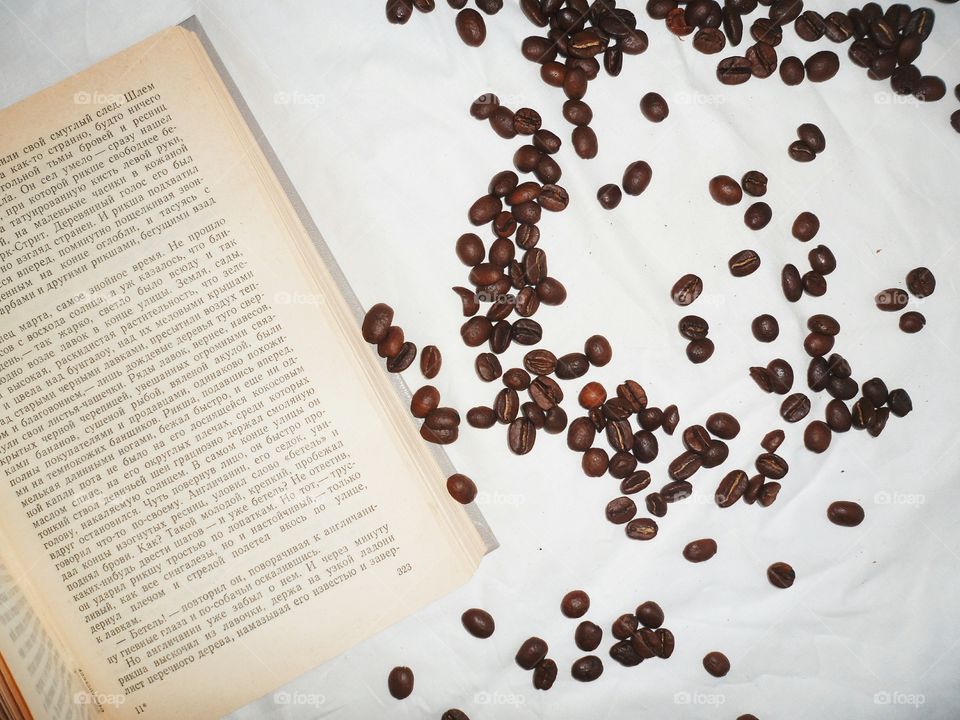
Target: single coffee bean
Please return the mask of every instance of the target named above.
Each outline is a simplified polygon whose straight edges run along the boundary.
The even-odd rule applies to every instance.
[[[492,116],[496,109],[500,105],[498,97],[492,93],[487,93],[478,97],[472,104],[470,109],[470,113],[475,119],[482,120],[487,120]]]
[[[749,206],[744,215],[744,222],[748,228],[755,231],[762,229],[767,226],[772,218],[772,211],[769,205],[764,202],[756,202]]]
[[[752,196],[757,197],[761,197],[767,193],[768,179],[766,175],[759,171],[755,170],[751,170],[744,174],[741,180],[741,184],[743,191]]]
[[[685,447],[692,452],[702,456],[706,451],[709,446],[711,439],[706,429],[701,425],[693,425],[685,429],[682,434],[682,439]]]
[[[656,629],[661,627],[665,619],[664,613],[660,606],[654,601],[646,601],[637,607],[635,614],[637,619],[643,627],[650,629]]]
[[[556,368],[556,373],[558,378],[567,380],[581,377],[589,370],[589,362],[586,356],[581,353],[570,353],[557,359]]]
[[[466,265],[472,267],[477,265],[483,261],[484,255],[484,247],[480,237],[473,233],[466,233],[461,235],[456,244],[456,253],[459,259]]]
[[[824,17],[824,35],[833,42],[840,43],[844,42],[854,35],[854,30],[853,23],[846,13],[835,11]]]
[[[599,646],[602,640],[603,632],[601,628],[593,622],[587,621],[583,621],[577,627],[575,633],[575,643],[580,650],[587,652],[591,652]]]
[[[654,492],[647,495],[645,499],[645,505],[648,512],[656,517],[662,517],[666,515],[668,505],[665,499],[658,492]]]
[[[701,28],[695,35],[693,39],[693,47],[701,53],[710,55],[721,52],[726,47],[726,38],[723,32],[715,28]]]
[[[439,349],[434,345],[429,345],[423,348],[420,357],[420,366],[421,372],[426,379],[433,379],[439,373],[442,363],[442,357]]]
[[[415,344],[411,342],[404,342],[397,354],[388,359],[386,365],[387,370],[392,373],[399,373],[405,371],[413,362],[417,356],[417,348]]]
[[[723,205],[730,206],[737,204],[741,201],[743,194],[741,187],[732,177],[725,175],[719,175],[711,179],[708,186],[711,197],[718,203]]]
[[[475,361],[475,369],[479,378],[485,382],[491,382],[499,378],[502,374],[502,368],[499,359],[492,353],[486,352],[478,355]]]
[[[794,379],[792,367],[786,360],[778,358],[769,362],[766,368],[769,374],[771,390],[778,394],[787,394],[792,387]]]
[[[828,519],[834,524],[846,527],[855,527],[862,523],[865,516],[864,509],[858,503],[850,501],[835,501],[828,506],[827,513]]]
[[[632,520],[626,525],[625,532],[628,538],[636,540],[644,541],[653,539],[657,535],[658,529],[657,523],[650,518],[640,518]]]
[[[493,617],[487,612],[478,608],[472,608],[464,612],[461,617],[461,621],[465,629],[473,636],[481,639],[485,639],[491,637],[495,630],[495,623]]]
[[[862,388],[863,395],[870,400],[875,408],[879,408],[886,404],[889,398],[889,392],[885,383],[881,378],[875,377],[863,383]]]
[[[809,10],[804,12],[798,16],[794,22],[794,29],[798,37],[808,42],[815,42],[825,35],[826,25],[824,18],[816,11]]]
[[[591,159],[597,156],[598,150],[598,142],[597,137],[593,129],[588,126],[579,126],[574,129],[572,133],[572,144],[574,149],[578,156],[584,159]]]
[[[555,371],[557,363],[557,358],[550,350],[541,349],[529,351],[523,358],[523,364],[526,370],[535,375],[550,375]]]
[[[679,279],[674,285],[671,291],[671,297],[676,304],[682,306],[688,306],[697,299],[703,290],[703,282],[699,277],[693,274],[686,274]]]
[[[827,405],[825,409],[825,415],[826,423],[831,430],[835,432],[847,432],[852,426],[852,416],[850,410],[842,400],[838,399],[833,399]]]
[[[484,406],[478,406],[470,409],[466,414],[467,422],[473,427],[480,429],[486,429],[492,427],[497,422],[496,414],[492,408]]]
[[[774,453],[780,446],[784,442],[785,434],[783,430],[778,429],[769,432],[765,435],[760,444],[763,449],[770,453]]]
[[[405,340],[402,328],[395,326],[391,326],[387,334],[386,338],[377,345],[377,352],[380,357],[385,358],[389,358],[397,355],[400,351]]]
[[[758,18],[751,26],[750,33],[754,40],[758,42],[763,42],[775,47],[782,41],[783,34],[783,30],[780,24],[768,18]]]
[[[771,375],[767,368],[756,366],[754,366],[749,369],[749,374],[751,378],[762,391],[769,393],[773,391],[773,388]]]
[[[792,227],[792,233],[794,237],[802,242],[806,242],[812,240],[817,234],[820,228],[820,222],[818,217],[812,212],[806,211],[799,214],[795,220]]]
[[[612,623],[611,628],[612,635],[619,640],[625,640],[631,637],[638,629],[639,622],[633,613],[628,613],[620,616]]]
[[[746,50],[745,57],[750,64],[752,76],[763,79],[768,77],[776,71],[778,63],[778,57],[775,48],[771,45],[765,42],[758,42]]]
[[[692,494],[693,488],[692,484],[685,480],[675,480],[663,486],[658,494],[667,503],[671,503],[678,502],[688,497]]]
[[[818,420],[814,420],[805,427],[804,438],[804,443],[806,448],[815,453],[821,453],[827,450],[831,442],[832,434],[830,427],[825,423]]]
[[[665,628],[656,629],[657,646],[656,651],[657,657],[664,659],[668,659],[673,654],[675,646],[675,639],[673,633],[669,630]]]
[[[833,272],[836,268],[836,260],[832,252],[829,248],[823,245],[819,245],[808,253],[808,259],[813,270],[821,275],[827,275]]]
[[[768,507],[775,502],[781,489],[781,484],[775,481],[774,481],[764,483],[760,491],[757,501],[763,507]]]
[[[903,417],[910,413],[913,408],[911,399],[908,393],[902,389],[895,389],[890,391],[887,402],[891,412],[898,417]]]
[[[576,126],[582,126],[589,125],[593,118],[593,112],[589,105],[580,100],[567,100],[563,105],[563,116],[567,121]]]
[[[562,598],[561,605],[561,611],[566,617],[573,618],[578,618],[583,616],[589,609],[590,603],[590,599],[587,593],[582,590],[574,590],[569,592]]]
[[[780,407],[780,415],[786,422],[791,423],[798,422],[809,414],[811,407],[810,399],[802,393],[795,393],[785,398]]]
[[[780,76],[785,85],[790,86],[800,85],[805,78],[805,69],[802,60],[795,56],[788,56],[781,61],[779,69]]]
[[[812,82],[824,82],[834,77],[837,73],[839,69],[839,57],[832,51],[824,50],[816,53],[809,57],[805,63],[805,68],[807,76]]]
[[[556,664],[552,659],[544,658],[535,666],[533,674],[533,684],[535,689],[540,690],[549,690],[553,685],[558,674],[558,668]]]
[[[703,661],[703,665],[706,671],[711,675],[715,677],[723,677],[728,674],[730,667],[730,663],[728,659],[723,653],[717,651],[713,651],[704,656]]]
[[[825,136],[819,127],[812,123],[804,123],[799,126],[797,130],[798,138],[806,144],[815,154],[819,154],[825,150],[826,144]]]
[[[686,349],[686,353],[689,360],[695,364],[700,364],[710,359],[714,353],[715,347],[713,341],[708,338],[701,338],[689,342]]]
[[[758,456],[755,463],[756,470],[766,478],[774,480],[779,480],[786,476],[789,470],[787,462],[781,457],[773,453],[765,453]]]
[[[399,25],[403,25],[407,23],[412,15],[414,7],[412,0],[388,0],[386,4],[386,14],[388,22]]]
[[[555,133],[541,128],[533,135],[533,143],[536,148],[542,152],[548,154],[553,154],[559,151],[562,144],[561,140]]]
[[[596,434],[596,430],[589,418],[583,417],[574,419],[570,424],[567,433],[567,444],[570,449],[577,452],[585,452],[590,449],[594,441]]]
[[[744,494],[743,499],[746,504],[754,504],[760,497],[765,480],[762,475],[755,475],[749,479],[747,488]]]
[[[878,293],[875,297],[875,303],[878,309],[888,312],[898,312],[902,310],[906,307],[909,297],[904,290],[897,288],[890,288]]]
[[[873,437],[877,437],[881,434],[887,423],[891,414],[889,408],[881,408],[876,411],[874,421],[867,428],[868,433]]]
[[[630,521],[636,515],[637,509],[633,500],[624,495],[609,502],[606,507],[605,514],[608,521],[615,524],[624,524]]]
[[[703,562],[712,558],[717,553],[717,544],[715,540],[707,538],[707,539],[696,540],[689,543],[683,549],[683,557],[690,562],[695,563]]]
[[[648,186],[652,178],[652,170],[649,164],[644,161],[636,161],[628,165],[625,170],[622,180],[623,192],[629,195],[636,196],[642,194]]]
[[[519,392],[528,389],[531,383],[530,375],[526,371],[521,368],[513,368],[503,373],[502,381],[505,386]]]
[[[674,459],[670,464],[668,468],[668,473],[672,480],[686,480],[698,471],[702,465],[702,461],[697,453],[690,451],[686,451]]]
[[[647,407],[647,396],[643,387],[635,381],[631,380],[627,380],[618,386],[616,392],[617,396],[625,401],[630,407],[633,412],[642,413]],[[644,427],[644,429],[652,429]]]
[[[655,92],[648,92],[641,98],[640,105],[641,112],[645,118],[651,122],[658,123],[663,121],[669,114],[669,107],[666,100],[659,94]]]
[[[851,410],[852,426],[858,429],[865,429],[874,423],[876,416],[876,410],[872,402],[867,398],[862,398],[855,402]]]
[[[722,23],[725,34],[733,46],[739,46],[742,40],[743,34],[743,22],[741,12],[739,11],[729,3],[726,3],[722,11]]]
[[[528,453],[532,450],[535,443],[536,435],[536,428],[532,421],[525,417],[519,417],[511,422],[508,431],[508,444],[512,452],[518,455],[523,455]]]
[[[678,329],[681,336],[689,340],[696,340],[705,338],[709,331],[709,325],[705,319],[695,315],[686,315],[678,322]]]
[[[520,345],[527,346],[534,345],[540,342],[542,338],[542,327],[536,321],[526,318],[521,318],[514,323],[511,330],[510,336],[513,341]]]
[[[522,668],[526,670],[532,670],[539,662],[545,658],[548,651],[547,643],[539,637],[533,636],[524,641],[516,654],[515,659],[516,663]]]
[[[603,385],[597,382],[590,382],[583,386],[578,396],[578,400],[581,406],[587,409],[599,408],[605,402],[607,395]]]
[[[622,199],[622,191],[617,185],[610,183],[601,186],[597,192],[597,199],[603,209],[614,209],[619,205]]]
[[[632,473],[622,480],[620,484],[620,491],[627,495],[639,492],[647,488],[651,481],[650,473],[644,470],[640,470]]]
[[[371,344],[378,344],[386,339],[388,333],[392,325],[394,315],[394,311],[390,306],[383,303],[378,303],[371,307],[366,314],[362,326],[362,335],[365,341]]]
[[[812,149],[801,140],[795,140],[788,147],[788,155],[794,160],[798,162],[809,162],[815,159],[816,155]]]
[[[936,287],[936,280],[932,272],[927,267],[919,267],[910,271],[906,277],[906,285],[911,294],[919,298],[924,298],[932,294]]]
[[[746,490],[749,478],[745,472],[741,470],[733,470],[726,475],[719,484],[715,494],[715,500],[717,505],[722,508],[730,507],[738,501],[743,495]]]
[[[610,657],[624,667],[633,667],[638,665],[642,662],[644,658],[636,652],[628,640],[621,640],[612,646],[609,651]]]
[[[695,28],[687,22],[684,8],[674,8],[668,12],[665,19],[665,23],[669,31],[678,36],[681,37],[691,34]]]
[[[410,405],[411,413],[414,417],[422,419],[431,411],[439,406],[440,398],[439,390],[435,387],[430,385],[426,385],[419,388],[412,396]]]
[[[462,711],[456,708],[445,711],[441,717],[441,720],[470,720],[470,718]]]
[[[753,250],[747,249],[739,252],[733,255],[728,262],[728,266],[731,273],[734,277],[744,277],[751,274],[757,270],[761,263],[759,255]]]
[[[725,412],[717,412],[709,416],[706,422],[707,429],[714,435],[725,440],[732,440],[740,433],[740,425],[736,418],[730,414]]]
[[[832,336],[839,334],[840,330],[840,326],[837,320],[830,315],[822,314],[814,314],[808,318],[807,325],[809,331]]]
[[[779,324],[774,316],[767,314],[762,314],[753,320],[751,326],[751,330],[755,338],[761,342],[772,342],[779,336]]]
[[[455,22],[456,28],[461,40],[467,45],[471,47],[478,47],[483,44],[486,37],[486,26],[483,17],[477,11],[470,8],[465,8],[458,13]]]
[[[832,336],[814,332],[809,334],[804,341],[804,350],[812,357],[822,357],[831,351],[834,345],[835,336]]]
[[[468,217],[471,223],[475,225],[484,225],[490,223],[502,210],[502,202],[500,198],[492,195],[485,195],[475,201],[469,210]]]
[[[571,667],[571,674],[574,679],[583,682],[590,682],[595,680],[600,677],[603,671],[603,665],[601,659],[593,655],[589,655],[576,660]]]
[[[412,693],[414,685],[414,678],[413,671],[408,667],[403,666],[393,667],[388,676],[388,689],[391,695],[398,700],[402,700],[408,697]]]
[[[739,85],[749,80],[752,76],[752,67],[750,62],[746,57],[738,56],[732,56],[721,60],[718,64],[716,74],[718,79],[722,84],[729,85]]]
[[[904,332],[910,334],[916,333],[923,329],[926,321],[924,315],[915,311],[909,311],[900,316],[899,323],[899,328]]]
[[[914,94],[917,99],[924,102],[936,102],[942,99],[946,94],[946,86],[942,78],[936,76],[926,75],[921,77],[916,90]]]
[[[654,461],[658,455],[659,449],[657,440],[651,431],[643,429],[634,434],[633,453],[641,463],[649,463]]]
[[[567,206],[569,202],[569,197],[567,192],[563,187],[550,183],[546,183],[542,188],[539,197],[536,199],[542,208],[551,212],[558,212],[564,210]]]
[[[789,564],[782,562],[775,562],[768,567],[767,572],[767,577],[770,583],[778,588],[785,589],[790,587],[794,584],[796,576],[794,569]]]
[[[713,440],[701,457],[703,467],[708,468],[716,467],[725,462],[729,454],[729,446],[721,440]]]
[[[533,135],[542,126],[542,119],[539,113],[533,109],[524,107],[517,110],[514,115],[513,122],[515,131],[519,134],[524,135]]]

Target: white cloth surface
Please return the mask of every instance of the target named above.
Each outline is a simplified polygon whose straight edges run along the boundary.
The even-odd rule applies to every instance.
[[[461,44],[447,3],[401,27],[387,25],[381,0],[334,2],[6,0],[0,3],[0,106],[20,99],[194,13],[198,15],[364,305],[388,301],[410,340],[442,348],[445,367],[436,381],[445,402],[462,410],[491,402],[497,388],[474,377],[473,356],[459,340],[459,302],[449,287],[466,283],[466,270],[453,255],[454,240],[470,227],[465,212],[495,172],[508,168],[520,139],[507,142],[467,114],[472,99],[491,90],[509,107],[533,106],[565,141],[559,156],[571,207],[540,222],[551,273],[567,285],[568,302],[539,312],[548,349],[573,352],[595,331],[611,338],[615,360],[589,375],[611,388],[629,376],[644,384],[652,405],[679,404],[682,428],[720,409],[735,413],[744,427],[723,467],[695,475],[696,496],[670,508],[653,543],[632,542],[603,518],[603,507],[618,494],[616,480],[585,478],[562,436],[540,435],[530,456],[511,457],[502,427],[480,432],[465,425],[450,457],[481,486],[481,506],[501,543],[466,587],[230,717],[292,719],[434,718],[457,706],[475,720],[659,718],[731,719],[749,711],[763,720],[960,717],[960,569],[957,348],[960,136],[948,126],[960,64],[960,9],[932,2],[938,21],[918,65],[948,82],[948,98],[933,104],[902,103],[846,60],[846,46],[802,43],[788,30],[779,56],[833,47],[842,55],[841,72],[830,83],[787,88],[776,77],[726,89],[715,80],[716,57],[701,56],[646,16],[641,0],[626,0],[651,38],[647,54],[626,58],[621,77],[593,82],[588,93],[602,150],[594,161],[581,161],[571,151],[560,91],[546,86],[518,48],[534,30],[513,2],[488,22],[488,40],[479,50]],[[806,390],[805,319],[814,312],[832,312],[843,326],[837,345],[861,381],[877,375],[911,393],[916,411],[905,419],[892,418],[879,440],[851,430],[820,457],[802,448],[802,425],[788,426],[778,416],[780,397],[763,395],[747,376],[747,368],[783,356],[795,366],[797,390]],[[751,469],[763,434],[779,426],[788,431],[782,454],[792,466],[774,506],[716,509],[711,494],[727,469]],[[623,669],[607,657],[610,621],[648,598],[661,603],[677,642],[673,658]],[[573,587],[586,589],[593,600],[587,617],[604,627],[604,675],[591,685],[570,679],[575,622],[559,614],[560,597]],[[720,207],[707,196],[708,178],[758,168],[769,176],[774,221],[756,234],[743,226],[743,209]],[[675,323],[686,312],[669,302],[669,287],[686,271],[703,276],[706,292],[689,310],[709,320],[717,354],[702,367],[688,363]],[[874,308],[874,293],[902,285],[908,269],[928,265],[939,279],[935,295],[910,307],[926,314],[928,326],[914,337],[898,331],[897,317]],[[821,241],[833,249],[839,263],[826,296],[788,305],[779,290],[779,270],[786,261],[805,269],[807,252]],[[539,693],[512,660],[518,645],[531,634],[546,638],[561,673],[553,690]],[[655,169],[650,189],[607,213],[593,197],[637,158]],[[827,151],[813,163],[798,165],[785,152],[800,122],[817,122],[827,137]],[[866,507],[867,521],[852,530],[827,523],[824,508],[835,499],[857,500]],[[492,640],[474,640],[459,625],[463,609],[485,607],[498,621]],[[415,694],[400,703],[386,693],[386,673],[400,663],[416,672]],[[648,90],[660,91],[672,106],[668,121],[655,126],[641,117],[637,101]],[[815,211],[824,225],[815,242],[803,246],[790,236],[791,221],[802,209]],[[747,246],[761,253],[763,267],[745,280],[729,276],[726,259]],[[770,346],[752,339],[749,320],[764,311],[779,318],[782,335]],[[717,557],[695,566],[679,556],[688,540],[711,536],[719,542]],[[799,576],[793,589],[776,591],[766,580],[765,568],[778,559],[792,563]],[[722,680],[706,675],[700,659],[715,648],[730,657],[733,670]],[[678,431],[651,467],[655,488],[666,481],[666,465],[681,449]],[[583,380],[564,384],[570,418],[576,415],[575,397]],[[504,368],[520,365],[521,347],[504,356]],[[827,397],[817,395],[811,417],[821,417]],[[821,0],[806,5],[827,12],[835,7]]]

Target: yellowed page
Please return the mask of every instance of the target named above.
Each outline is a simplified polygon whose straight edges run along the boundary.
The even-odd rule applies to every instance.
[[[359,348],[349,314],[314,259],[307,263],[303,233],[192,34],[178,28],[166,31],[76,77],[0,113],[0,268],[8,279],[0,288],[0,546],[21,567],[34,605],[56,634],[108,718],[214,718],[273,689],[466,580],[478,563],[483,546],[461,511],[443,493],[441,472],[419,443],[368,348]]]

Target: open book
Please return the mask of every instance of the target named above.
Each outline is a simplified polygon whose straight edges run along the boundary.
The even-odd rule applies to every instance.
[[[200,719],[218,717],[274,689],[465,582],[495,542],[475,509],[454,503],[444,486],[451,469],[442,453],[421,440],[404,404],[402,382],[389,378],[359,331],[359,306],[196,21],[191,19],[0,113],[0,680],[0,709],[14,718]]]

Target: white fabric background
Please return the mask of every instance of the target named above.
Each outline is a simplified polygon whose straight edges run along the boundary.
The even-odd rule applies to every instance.
[[[682,427],[721,409],[736,413],[744,427],[725,466],[695,475],[697,496],[671,508],[654,543],[633,543],[602,517],[604,504],[618,494],[615,480],[585,478],[562,436],[540,435],[534,453],[518,460],[507,452],[504,430],[465,430],[449,454],[481,487],[481,505],[502,544],[467,587],[289,685],[297,703],[279,706],[271,696],[235,713],[234,718],[437,718],[448,707],[460,707],[473,718],[732,718],[749,711],[763,719],[958,718],[960,657],[957,408],[957,197],[960,137],[947,125],[960,68],[960,8],[934,3],[938,23],[919,63],[924,72],[942,74],[951,90],[946,101],[926,106],[892,103],[887,83],[872,83],[845,59],[839,77],[826,84],[786,88],[777,78],[724,89],[714,78],[716,58],[703,57],[645,16],[641,0],[626,1],[652,40],[646,55],[626,58],[622,77],[592,82],[587,100],[594,108],[601,155],[586,163],[571,153],[558,90],[546,87],[518,49],[532,29],[514,3],[488,22],[488,40],[480,50],[459,43],[447,5],[400,28],[386,24],[382,2],[159,2],[3,0],[0,4],[0,106],[22,98],[196,12],[365,305],[389,301],[411,340],[440,345],[446,361],[437,383],[446,401],[463,410],[490,401],[497,387],[480,384],[459,338],[459,302],[448,288],[466,281],[452,244],[469,226],[464,213],[495,172],[508,167],[519,141],[505,142],[466,112],[475,95],[494,90],[509,107],[533,106],[566,142],[558,157],[572,201],[569,211],[541,222],[551,272],[570,290],[567,305],[539,312],[548,347],[559,353],[577,350],[588,335],[603,331],[614,344],[614,362],[591,376],[612,386],[630,376],[643,383],[653,405],[679,404]],[[916,410],[906,419],[893,418],[879,440],[851,431],[819,458],[802,449],[801,427],[790,427],[782,453],[792,466],[776,505],[716,509],[709,497],[727,469],[751,466],[764,432],[779,426],[778,398],[761,394],[745,370],[779,356],[792,361],[802,390],[807,359],[800,346],[808,314],[831,311],[844,326],[837,345],[861,382],[876,374],[910,391]],[[610,621],[648,598],[661,602],[678,643],[672,659],[624,669],[606,657]],[[788,306],[779,290],[779,268],[787,261],[804,267],[808,248],[789,237],[792,217],[809,208],[824,222],[820,236],[840,261],[827,295]],[[575,586],[589,590],[594,603],[587,617],[605,627],[603,678],[586,686],[570,680],[575,622],[560,616],[559,598]],[[774,222],[756,235],[743,227],[742,210],[712,204],[705,187],[715,173],[741,174],[752,167],[768,173]],[[921,263],[932,268],[940,281],[935,295],[920,305],[929,323],[920,335],[905,336],[871,299]],[[691,309],[710,320],[717,355],[703,367],[687,363],[675,325],[683,312],[668,301],[669,286],[688,270],[703,276],[707,291]],[[538,693],[512,659],[520,642],[533,633],[546,639],[562,671],[552,692]],[[601,211],[593,194],[634,159],[648,159],[655,171],[651,187],[613,212]],[[829,149],[813,163],[800,166],[785,155],[798,123],[816,121],[826,133]],[[825,505],[838,498],[860,500],[868,517],[857,529],[837,528],[825,520]],[[474,605],[490,610],[498,622],[492,640],[477,641],[460,628],[459,613]],[[749,279],[732,279],[724,266],[729,255],[747,246],[759,250],[765,265]],[[388,697],[385,676],[396,663],[416,670],[416,692],[404,703]],[[639,116],[638,99],[656,89],[672,103],[669,121],[654,126]],[[762,311],[779,317],[782,337],[769,347],[752,340],[748,322]],[[708,563],[693,566],[679,557],[686,541],[716,536],[720,553]],[[793,563],[799,578],[791,591],[774,590],[764,571],[776,559]],[[705,674],[700,658],[714,648],[726,652],[734,669],[721,681]],[[651,469],[658,486],[681,443],[677,434]],[[789,32],[779,55],[813,53]],[[896,493],[917,494],[916,502],[881,502]],[[505,368],[519,364],[520,347],[505,356]],[[821,416],[826,399],[817,396],[812,416]]]

